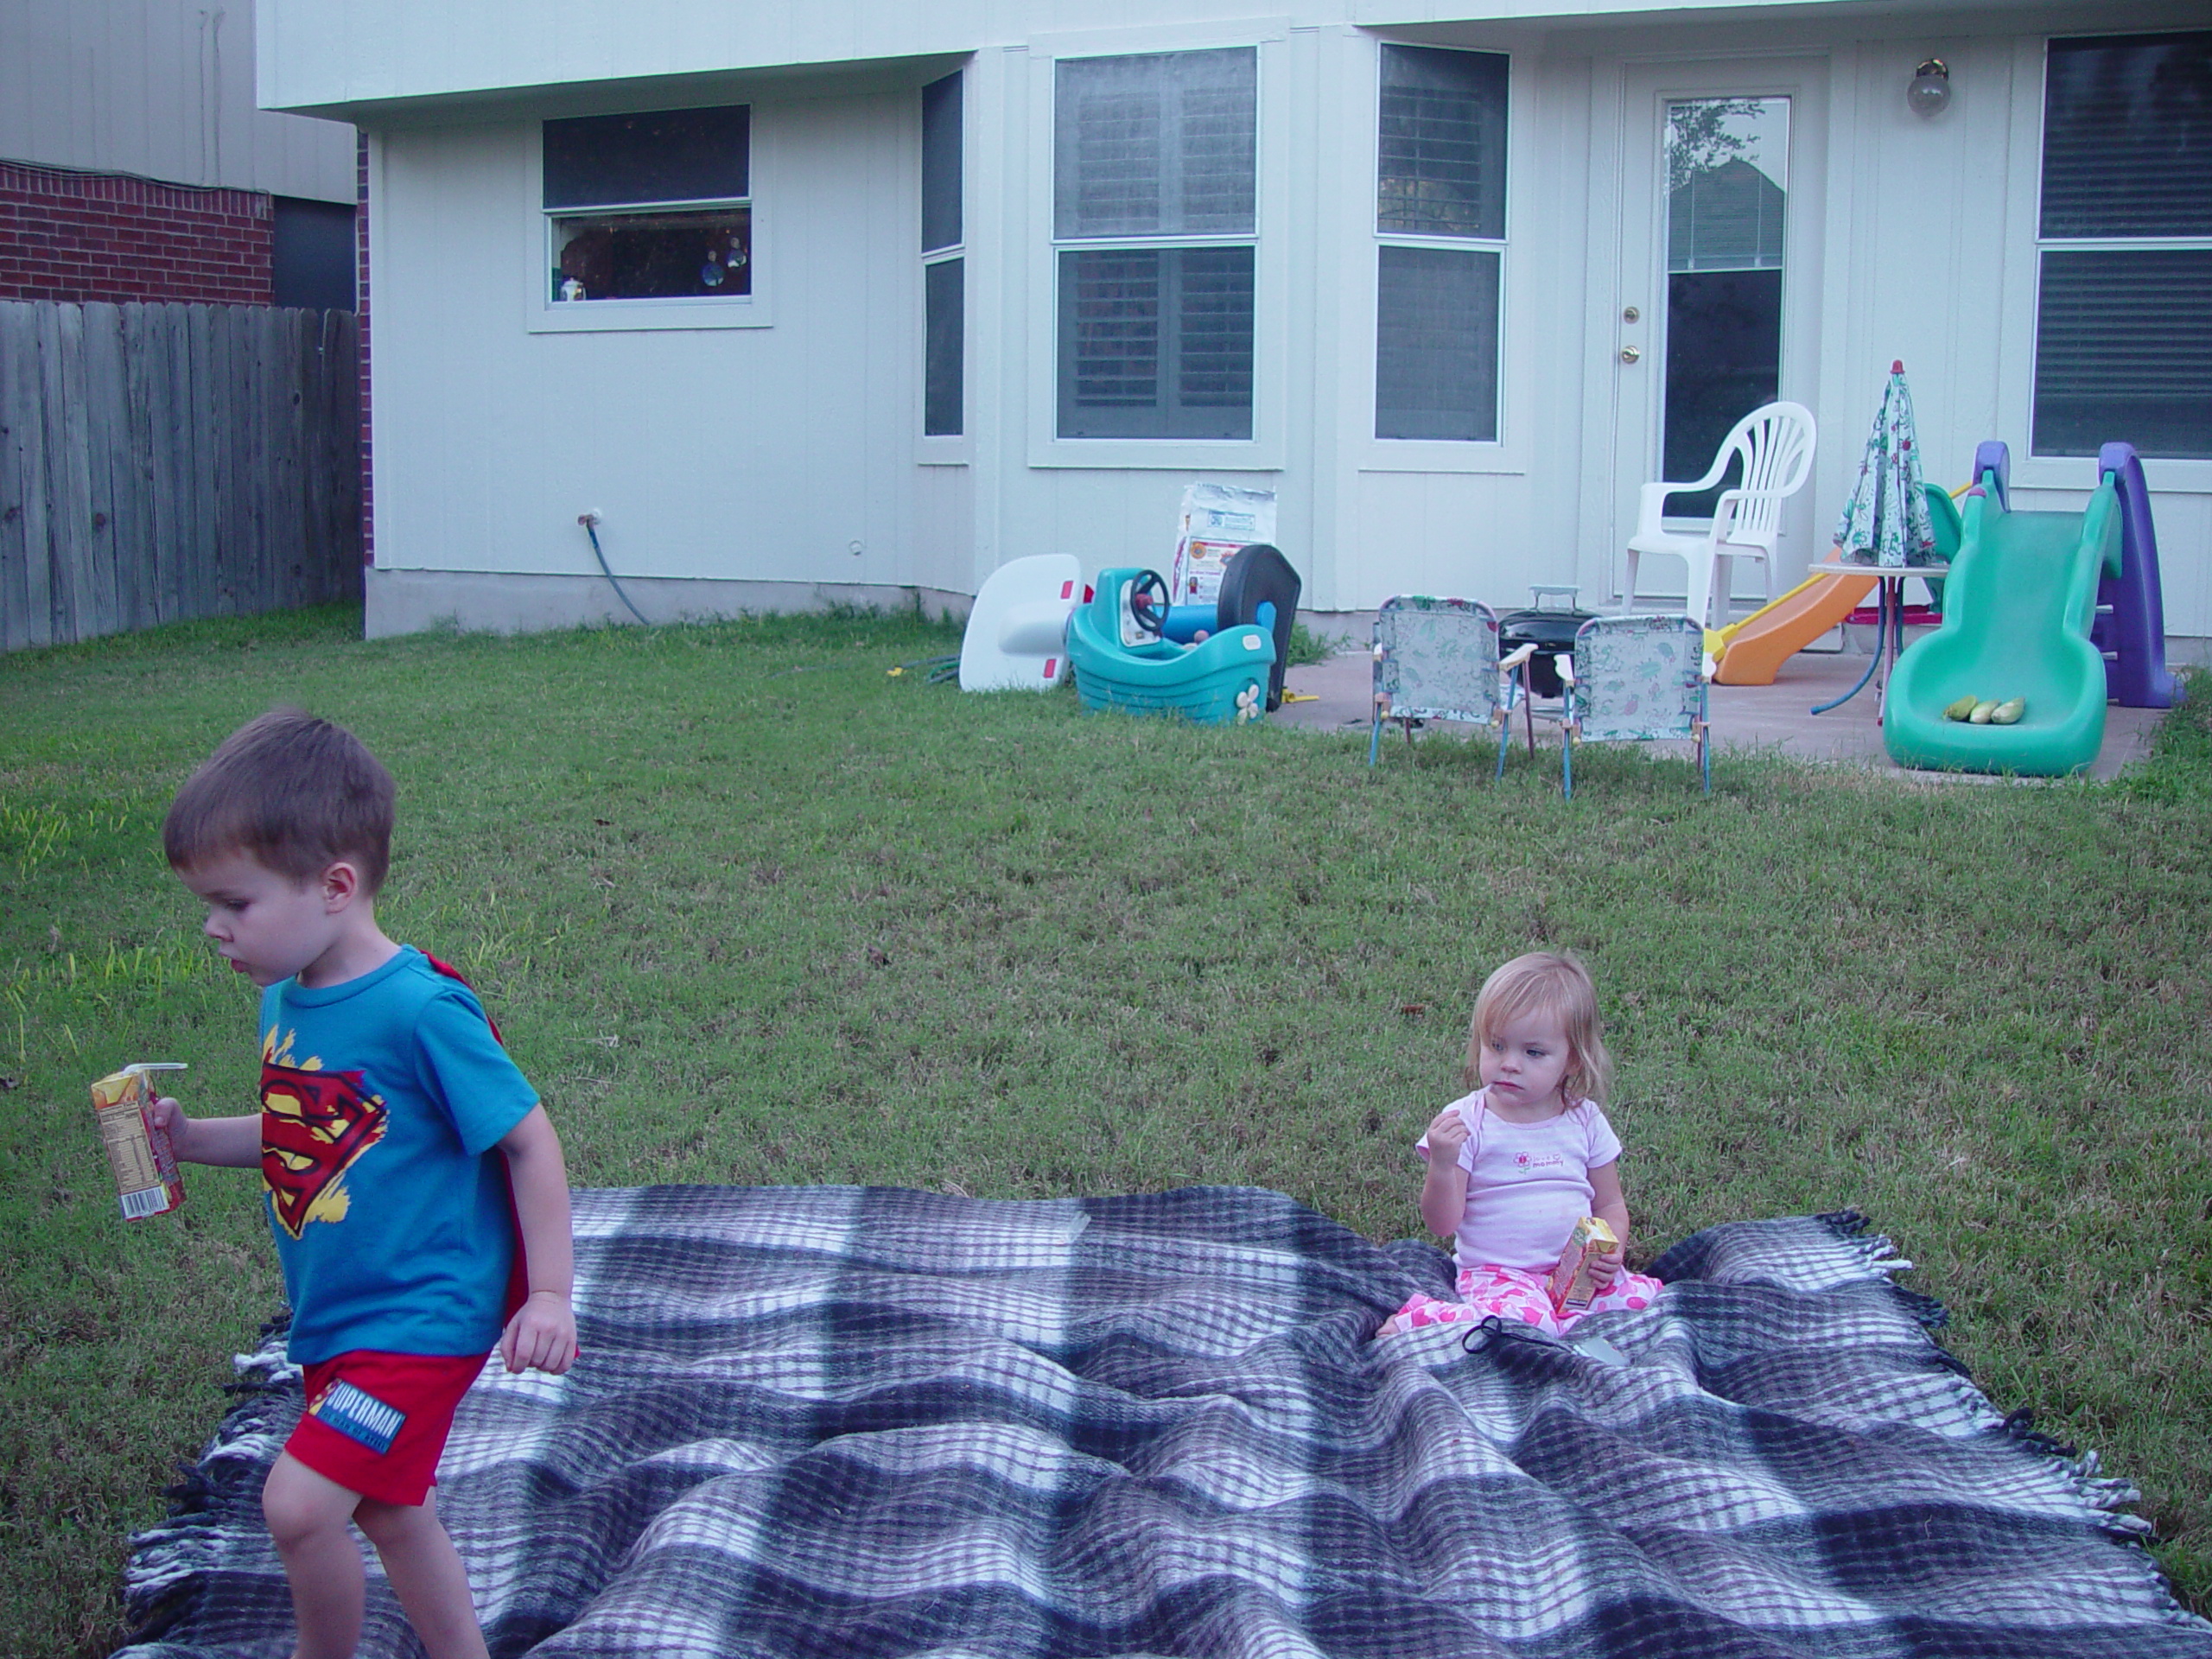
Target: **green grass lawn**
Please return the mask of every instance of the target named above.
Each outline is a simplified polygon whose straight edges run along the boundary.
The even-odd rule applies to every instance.
[[[2206,1133],[2212,997],[2212,683],[2166,726],[2153,763],[2112,787],[1934,785],[1722,753],[1707,799],[1688,762],[1608,749],[1579,760],[1576,799],[1524,756],[1492,787],[1488,749],[1433,741],[1372,772],[1357,737],[1084,716],[1071,693],[969,697],[888,668],[956,647],[957,635],[910,619],[842,616],[660,630],[359,642],[357,613],[334,610],[178,629],[0,660],[0,1653],[99,1654],[118,1639],[123,1544],[217,1420],[231,1360],[277,1305],[278,1287],[250,1176],[194,1168],[178,1215],[124,1225],[87,1109],[86,1082],[136,1058],[189,1061],[177,1091],[196,1112],[251,1109],[254,995],[199,938],[196,907],[161,861],[158,828],[172,790],[224,734],[274,702],[297,702],[359,731],[397,775],[401,817],[384,923],[470,974],[557,1118],[577,1184],[880,1182],[1015,1198],[1245,1182],[1280,1188],[1380,1239],[1420,1231],[1411,1141],[1458,1084],[1472,994],[1497,961],[1535,944],[1573,947],[1592,964],[1610,1026],[1637,1257],[1726,1218],[1859,1207],[1920,1266],[1906,1281],[1951,1307],[1950,1342],[2001,1410],[2022,1407],[2140,1485],[2165,1567],[2198,1609],[2212,1603],[2212,1157]]]

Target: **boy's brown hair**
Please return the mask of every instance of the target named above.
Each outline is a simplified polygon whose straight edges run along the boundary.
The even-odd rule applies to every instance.
[[[295,882],[313,879],[334,861],[346,859],[358,865],[363,890],[373,895],[386,877],[394,814],[392,777],[359,740],[342,728],[295,708],[279,708],[234,731],[181,788],[166,817],[162,833],[165,855],[173,868],[188,869],[228,852],[242,852]]]
[[[1570,952],[1535,952],[1515,958],[1493,971],[1478,994],[1470,1029],[1464,1077],[1471,1086],[1478,1081],[1478,1065],[1483,1046],[1494,1033],[1522,1015],[1535,1011],[1558,1016],[1571,1056],[1560,1087],[1569,1105],[1584,1097],[1603,1105],[1610,1090],[1612,1065],[1604,1042],[1594,986],[1586,967]]]

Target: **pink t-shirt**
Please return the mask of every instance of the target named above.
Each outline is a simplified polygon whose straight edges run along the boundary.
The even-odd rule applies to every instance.
[[[1586,1100],[1554,1117],[1533,1123],[1516,1123],[1488,1111],[1478,1090],[1454,1103],[1470,1132],[1459,1151],[1459,1164],[1469,1172],[1466,1202],[1456,1234],[1459,1267],[1498,1266],[1526,1271],[1546,1271],[1557,1263],[1576,1222],[1591,1214],[1595,1195],[1587,1172],[1616,1161],[1623,1148],[1597,1103]],[[1426,1160],[1430,1148],[1425,1134],[1415,1150]]]

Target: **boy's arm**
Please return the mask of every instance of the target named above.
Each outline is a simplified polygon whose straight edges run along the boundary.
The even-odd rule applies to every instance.
[[[181,1160],[215,1166],[257,1167],[261,1163],[262,1145],[260,1116],[195,1120],[187,1117],[174,1097],[156,1097],[148,1116],[155,1126],[168,1134],[175,1156]]]
[[[577,1357],[575,1323],[571,1303],[573,1255],[569,1196],[561,1144],[542,1103],[535,1108],[497,1143],[505,1158],[529,1273],[529,1297],[507,1325],[499,1349],[510,1373],[534,1367],[556,1375],[566,1370]]]

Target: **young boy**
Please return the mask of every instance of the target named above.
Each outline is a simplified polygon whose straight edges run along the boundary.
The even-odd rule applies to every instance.
[[[192,1120],[166,1099],[155,1109],[182,1160],[263,1170],[272,1231],[293,1313],[288,1352],[305,1370],[305,1413],[266,1479],[263,1509],[289,1582],[299,1630],[295,1659],[351,1659],[364,1618],[365,1573],[347,1521],[372,1540],[401,1605],[432,1659],[486,1655],[461,1560],[439,1520],[430,1487],[456,1406],[496,1344],[508,1370],[565,1371],[576,1355],[569,1192],[560,1142],[536,1094],[504,1052],[476,999],[457,979],[379,931],[373,900],[386,871],[395,795],[390,774],[349,732],[297,710],[277,709],[235,732],[181,788],[163,826],[168,862],[209,911],[205,930],[233,969],[261,986],[262,1110],[257,1116]]]

